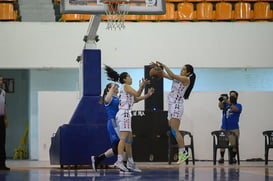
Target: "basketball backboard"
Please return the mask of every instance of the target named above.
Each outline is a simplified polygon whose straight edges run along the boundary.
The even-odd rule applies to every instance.
[[[70,13],[85,14],[105,14],[105,10],[102,2],[106,0],[61,0],[61,13],[64,14]],[[135,14],[150,15],[155,14],[153,15],[161,14],[165,14],[165,0],[127,0],[125,1],[130,1],[130,6],[128,10],[128,14]]]

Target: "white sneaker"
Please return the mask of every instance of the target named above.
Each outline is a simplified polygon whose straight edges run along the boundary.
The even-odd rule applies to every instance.
[[[141,172],[143,171],[139,169],[135,164],[136,163],[133,163],[127,162],[127,167],[129,171],[134,172]]]
[[[126,172],[130,172],[129,171],[124,165],[123,162],[116,161],[114,165],[120,169],[120,171]]]

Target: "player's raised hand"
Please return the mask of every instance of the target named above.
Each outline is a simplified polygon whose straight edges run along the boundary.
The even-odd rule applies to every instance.
[[[139,87],[144,87],[148,84],[150,84],[150,80],[142,78],[143,79],[139,81]]]
[[[151,62],[150,65],[151,68],[159,67],[160,65],[155,62]]]
[[[149,88],[147,93],[150,97],[153,93],[154,95],[155,90],[152,86],[151,88]]]

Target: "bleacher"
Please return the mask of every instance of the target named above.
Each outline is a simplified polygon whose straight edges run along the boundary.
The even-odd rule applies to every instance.
[[[166,15],[126,15],[126,21],[130,22],[224,22],[272,22],[273,20],[272,9],[273,11],[273,0],[260,1],[258,0],[228,0],[224,1],[218,0],[209,0],[205,1],[201,0],[167,0],[166,5]],[[18,0],[0,0],[0,21],[21,21]],[[60,14],[60,0],[52,0],[52,6],[54,10],[56,19],[54,20],[62,22],[86,22],[90,20],[91,14]],[[102,22],[107,20],[106,16],[102,16]]]
[[[271,22],[273,19],[272,13],[273,7],[273,0],[262,1],[256,0],[246,0],[242,1],[230,0],[223,1],[219,0],[209,0],[205,1],[201,0],[167,0],[166,5],[166,15],[126,15],[126,21],[139,22],[204,22],[262,22]],[[88,21],[91,15],[69,14],[69,15],[61,15],[59,21],[63,21],[67,22],[72,21],[81,21],[83,22]],[[104,21],[107,19],[103,16],[102,21]],[[54,2],[58,4],[60,2]]]
[[[21,20],[20,16],[19,7],[17,0],[0,0],[0,21],[19,21]]]

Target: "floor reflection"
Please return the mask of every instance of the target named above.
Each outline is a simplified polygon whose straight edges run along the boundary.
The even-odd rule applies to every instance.
[[[144,168],[142,173],[121,173],[116,169],[102,169],[95,173],[92,169],[80,169],[76,170],[72,169],[46,168],[21,168],[13,169],[9,172],[5,171],[0,171],[0,181],[68,181],[99,181],[103,180],[120,181],[135,181],[142,180],[165,181],[173,180],[186,181],[261,181],[259,180],[272,181],[273,179],[273,167],[252,167],[248,166],[246,167],[236,166],[232,167],[226,166],[178,166],[168,167],[165,166],[161,167],[148,167]]]
[[[240,180],[240,172],[239,168],[227,168],[221,167],[223,168],[213,168],[213,180],[215,181],[219,180],[223,181],[227,180],[238,181]]]

